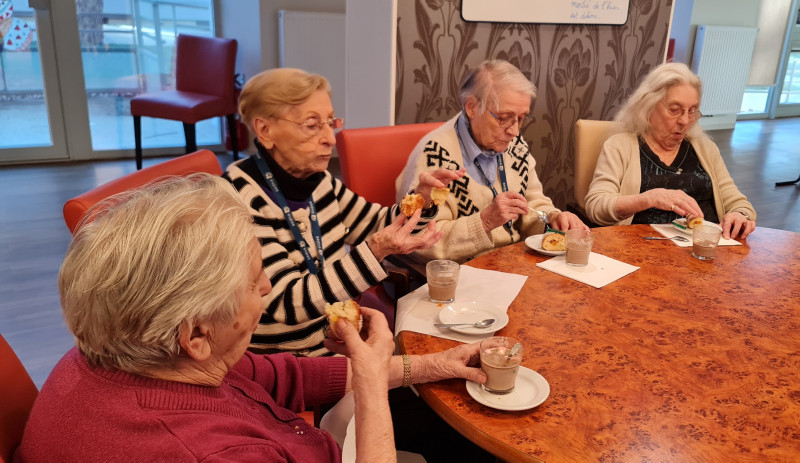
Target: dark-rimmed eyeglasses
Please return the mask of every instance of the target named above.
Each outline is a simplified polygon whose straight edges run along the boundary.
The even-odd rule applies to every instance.
[[[302,122],[292,120],[278,117],[278,119],[291,122],[298,126],[303,133],[310,138],[319,135],[326,125],[329,127],[335,132],[343,128],[344,122],[343,118],[330,118],[324,121],[316,117],[312,117]]]
[[[681,118],[684,114],[688,114],[689,120],[695,121],[699,119],[702,115],[698,108],[694,108],[686,109],[680,105],[676,104],[669,105],[663,102],[661,103],[665,108],[669,117],[675,119]]]
[[[487,111],[497,120],[499,127],[505,130],[511,127],[516,123],[521,130],[523,124],[529,123],[532,119],[527,115],[516,116],[512,115],[505,115],[499,116],[490,110]]]

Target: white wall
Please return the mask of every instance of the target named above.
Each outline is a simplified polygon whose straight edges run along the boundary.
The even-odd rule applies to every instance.
[[[259,8],[259,0],[236,0],[236,2],[226,1],[218,1],[218,7],[219,15],[218,22],[220,29],[217,34],[223,37],[236,39],[238,43],[238,49],[236,69],[238,73],[243,73],[245,78],[249,78],[261,71],[261,56],[262,52],[261,35],[261,29],[258,12]]]
[[[346,123],[347,128],[372,127],[393,125],[394,121],[396,26],[396,0],[347,0],[346,6],[347,64],[346,70],[347,92],[347,105],[346,110],[349,119]]]
[[[261,70],[279,67],[279,29],[278,10],[284,10],[328,12],[345,13],[345,0],[258,0],[260,4],[261,46]],[[238,5],[239,0],[229,2]],[[331,38],[331,40],[343,40],[343,38]],[[321,42],[319,46],[324,48],[326,44]],[[253,14],[256,12],[248,12],[244,14]]]

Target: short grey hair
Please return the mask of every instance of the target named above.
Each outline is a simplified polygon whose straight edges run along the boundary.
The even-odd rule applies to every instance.
[[[331,88],[327,79],[321,75],[294,68],[278,68],[261,72],[253,77],[244,85],[239,100],[239,111],[245,124],[253,131],[252,121],[257,117],[266,118],[279,116],[290,107],[304,103],[313,93],[319,90],[326,91],[330,96]]]
[[[651,129],[650,118],[657,104],[663,100],[670,88],[679,85],[690,85],[697,90],[699,99],[702,97],[702,84],[700,78],[695,74],[683,63],[665,63],[654,68],[644,79],[638,87],[628,99],[613,119],[617,122],[617,130],[623,132],[629,132],[641,135],[649,133]],[[695,123],[687,132],[686,137],[691,139],[702,135],[703,131],[699,124]]]
[[[478,109],[482,112],[491,106],[498,107],[498,89],[509,89],[530,95],[532,101],[536,98],[536,88],[517,67],[504,60],[486,60],[467,75],[461,87],[460,94],[462,109],[466,107],[466,103],[470,97],[475,97],[478,103]]]
[[[78,347],[92,365],[139,373],[154,366],[167,367],[176,363],[180,354],[179,332],[203,321],[224,323],[233,320],[239,309],[239,298],[247,285],[254,233],[252,217],[231,184],[220,177],[207,174],[194,174],[187,177],[169,177],[109,198],[90,209],[89,220],[75,233],[59,273],[59,285],[62,308],[67,325],[75,337]]]

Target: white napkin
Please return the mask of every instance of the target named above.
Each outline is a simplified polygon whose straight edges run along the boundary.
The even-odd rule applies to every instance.
[[[680,247],[692,247],[692,238],[691,233],[687,234],[679,231],[672,224],[651,224],[650,226],[663,236],[670,238],[677,235],[686,237],[689,241],[685,241],[669,240]],[[733,239],[727,239],[721,238],[717,246],[736,245],[741,245],[741,243]]]
[[[459,281],[456,292],[456,300],[487,302],[494,306],[502,307],[506,311],[521,289],[528,276],[474,268],[462,265],[460,269]],[[398,300],[397,307],[395,334],[404,331],[412,331],[467,343],[490,337],[494,332],[489,329],[485,335],[471,335],[459,333],[449,329],[434,328],[433,324],[439,322],[438,315],[443,306],[427,301],[428,288],[426,284]]]
[[[567,265],[565,255],[554,257],[546,261],[535,264],[539,267],[597,288],[600,288],[640,268],[593,252],[591,252],[589,257],[589,263],[583,267],[578,267]]]

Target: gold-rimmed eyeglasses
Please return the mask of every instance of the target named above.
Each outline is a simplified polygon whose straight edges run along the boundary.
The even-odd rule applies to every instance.
[[[278,119],[290,122],[298,126],[303,133],[310,138],[319,135],[326,125],[329,127],[335,132],[343,128],[344,122],[343,118],[331,118],[324,120],[314,117],[309,118],[304,121],[300,122],[289,119],[277,117]]]
[[[501,128],[505,130],[511,127],[516,123],[521,130],[523,124],[530,122],[531,118],[527,115],[516,116],[512,115],[503,115],[499,116],[490,110],[487,111],[497,120],[498,124]]]
[[[699,119],[702,115],[698,108],[693,108],[687,109],[677,104],[673,104],[669,105],[663,102],[661,103],[665,108],[670,118],[677,119],[681,118],[684,114],[688,114],[689,120],[695,121]]]

